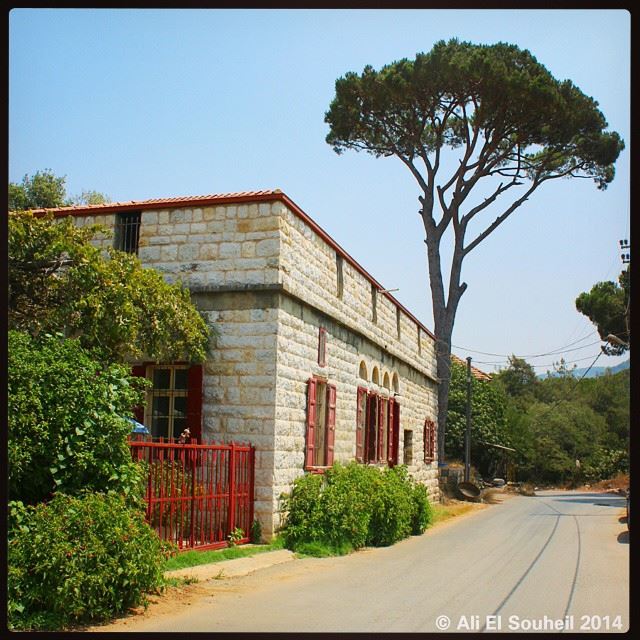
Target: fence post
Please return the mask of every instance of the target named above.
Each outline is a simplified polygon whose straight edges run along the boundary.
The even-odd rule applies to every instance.
[[[191,500],[190,511],[191,515],[190,520],[190,546],[193,550],[195,546],[195,519],[196,477],[196,467],[197,463],[196,456],[196,452],[194,447],[190,446],[188,450],[189,452],[189,464],[191,472]]]
[[[235,443],[232,442],[230,446],[229,459],[229,533],[233,532],[235,528],[235,499],[236,495],[235,478]]]
[[[250,538],[251,538],[251,528],[253,527],[254,513],[254,503],[255,481],[255,447],[251,444],[249,458],[250,463],[249,476],[249,486],[250,484],[248,500],[249,498],[249,523],[250,531],[244,534]]]

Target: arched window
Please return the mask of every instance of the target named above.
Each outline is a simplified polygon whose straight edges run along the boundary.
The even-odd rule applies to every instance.
[[[367,374],[367,370],[366,365],[364,361],[361,361],[359,367],[359,378],[366,381],[368,380]]]
[[[378,367],[374,367],[372,373],[372,381],[374,384],[379,385],[380,380]]]
[[[383,386],[385,389],[390,390],[390,381],[389,374],[385,372],[383,379]]]
[[[392,384],[393,392],[399,394],[400,392],[399,385],[399,381],[398,374],[394,372],[392,379]]]

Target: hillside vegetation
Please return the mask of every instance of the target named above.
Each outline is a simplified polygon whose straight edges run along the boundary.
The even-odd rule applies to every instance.
[[[512,464],[517,480],[540,483],[577,485],[586,482],[592,483],[610,478],[629,470],[630,378],[629,369],[593,378],[578,380],[563,366],[552,376],[540,381],[527,361],[513,357],[508,368],[494,375],[491,381],[473,381],[471,461],[484,477],[505,472],[505,459]],[[452,366],[452,392],[450,401],[447,446],[448,459],[462,459],[464,455],[464,433],[466,421],[466,374],[464,366],[454,362]],[[513,448],[515,452],[506,453],[490,444]]]

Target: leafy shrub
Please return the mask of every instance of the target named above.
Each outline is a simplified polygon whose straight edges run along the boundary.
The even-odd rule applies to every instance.
[[[282,508],[287,513],[286,520],[286,525],[281,532],[287,548],[295,549],[296,545],[301,542],[322,539],[324,532],[320,498],[324,482],[323,476],[314,474],[307,474],[295,480],[291,493],[282,497]]]
[[[590,457],[585,461],[584,470],[584,476],[587,481],[592,482],[612,478],[619,473],[628,473],[629,465],[628,451],[611,449],[601,446],[596,446]]]
[[[428,492],[425,486],[419,483],[415,483],[413,487],[412,497],[413,507],[411,530],[412,535],[419,535],[423,533],[433,521],[433,510],[431,504],[428,499]]]
[[[250,532],[250,537],[251,543],[256,544],[260,544],[262,540],[262,527],[259,520],[255,519],[252,524]]]
[[[283,504],[285,519],[281,532],[286,546],[291,549],[313,555],[340,554],[368,545],[379,546],[388,545],[412,534],[422,533],[431,521],[432,515],[425,487],[414,482],[408,475],[405,466],[382,470],[353,462],[346,465],[337,463],[322,476],[309,474],[297,479],[290,494],[284,497]]]
[[[134,502],[142,499],[144,471],[143,466],[133,462],[127,440],[132,425],[124,418],[141,399],[140,379],[132,378],[128,369],[120,365],[101,365],[76,340],[48,335],[35,339],[25,333],[9,331],[8,393],[8,410],[9,498],[29,503],[46,500],[55,491],[71,494],[84,490],[121,493],[130,496]]]
[[[414,505],[413,500],[413,487],[408,478],[406,467],[402,466],[384,470],[381,475],[382,479],[378,486],[378,491],[373,495],[372,504],[373,508],[369,531],[369,543],[375,546],[386,546],[394,543],[410,535],[412,531]]]
[[[16,629],[103,619],[144,602],[144,593],[156,589],[161,585],[163,564],[172,551],[172,546],[160,540],[147,524],[141,511],[131,508],[122,497],[96,493],[86,493],[75,497],[57,493],[50,502],[26,507],[19,503],[11,503],[9,523],[8,564],[8,603],[9,623]]]

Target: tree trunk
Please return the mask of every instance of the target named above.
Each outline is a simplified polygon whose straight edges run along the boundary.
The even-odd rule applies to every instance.
[[[421,210],[426,233],[427,252],[434,324],[437,376],[439,380],[438,391],[438,459],[440,463],[444,462],[447,412],[450,381],[451,355],[451,340],[455,317],[460,299],[466,288],[466,284],[460,285],[460,279],[463,255],[462,248],[462,237],[465,230],[458,230],[451,265],[449,284],[448,299],[445,301],[439,245],[441,237],[437,230],[430,211],[425,207]]]
[[[451,357],[451,338],[453,326],[453,320],[447,321],[447,314],[444,309],[438,314],[434,308],[434,316],[441,315],[441,321],[435,320],[436,354],[437,376],[439,380],[438,391],[438,459],[439,463],[444,463],[445,453],[446,424],[450,381]]]

